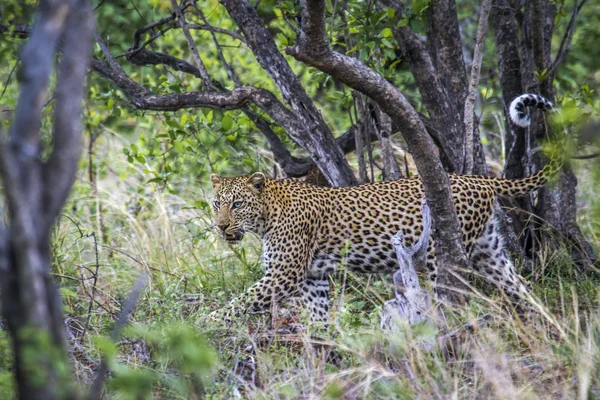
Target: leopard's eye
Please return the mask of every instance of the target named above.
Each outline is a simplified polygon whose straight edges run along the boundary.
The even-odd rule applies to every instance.
[[[220,203],[219,201],[215,201],[214,203],[214,207],[216,208],[220,208]]]
[[[231,207],[232,209],[236,209],[240,207],[241,207],[242,203],[241,201],[236,201],[234,202],[233,202]]]

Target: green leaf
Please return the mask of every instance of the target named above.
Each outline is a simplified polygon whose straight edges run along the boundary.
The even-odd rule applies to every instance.
[[[117,353],[117,346],[110,338],[102,336],[97,336],[92,339],[93,343],[104,356],[110,359],[114,357]]]
[[[396,25],[397,28],[403,27],[408,25],[409,23],[409,19],[405,17],[401,18]]]
[[[166,121],[167,125],[173,128],[177,129],[181,129],[181,125],[176,121],[172,119],[167,119]]]
[[[231,128],[233,124],[233,120],[229,115],[225,115],[221,123],[221,128],[225,131],[229,131]]]
[[[412,5],[412,9],[415,13],[415,14],[420,16],[429,6],[430,4],[430,0],[413,0]]]

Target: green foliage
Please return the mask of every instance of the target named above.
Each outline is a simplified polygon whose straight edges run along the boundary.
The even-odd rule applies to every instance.
[[[194,327],[182,324],[175,324],[163,325],[159,324],[151,328],[147,326],[137,325],[130,327],[125,334],[128,339],[128,343],[143,343],[152,355],[153,361],[151,365],[133,365],[120,359],[120,353],[116,344],[104,337],[95,337],[94,342],[97,351],[107,360],[113,375],[109,385],[111,393],[120,397],[131,398],[153,398],[154,394],[173,398],[185,398],[190,395],[200,395],[209,389],[213,379],[212,373],[217,361],[216,354]]]
[[[5,398],[10,399],[16,398],[14,394],[15,392],[15,386],[14,377],[12,372],[13,362],[13,357],[11,345],[12,345],[10,338],[7,332],[3,330],[0,330],[0,392],[4,394]]]

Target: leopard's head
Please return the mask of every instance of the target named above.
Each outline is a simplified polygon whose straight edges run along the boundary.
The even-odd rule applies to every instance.
[[[226,178],[220,177],[215,174],[211,175],[211,181],[213,185],[215,194],[212,206],[216,218],[215,226],[227,242],[235,244],[242,240],[245,232],[249,231],[262,235],[263,221],[262,217],[264,208],[263,199],[263,191],[266,179],[263,173],[255,173],[251,175],[232,178]]]

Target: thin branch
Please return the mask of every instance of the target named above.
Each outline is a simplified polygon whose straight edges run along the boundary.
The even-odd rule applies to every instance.
[[[133,50],[144,46],[138,46],[141,39],[142,34],[159,26],[163,25],[176,19],[176,15],[174,11],[171,14],[147,25],[141,28],[137,29],[134,35],[134,41],[132,46]],[[186,7],[188,6],[184,6],[183,11]]]
[[[480,12],[476,41],[473,58],[468,94],[465,102],[464,121],[466,135],[464,161],[465,165],[463,171],[464,174],[472,174],[473,170],[473,141],[475,127],[474,124],[474,106],[477,94],[483,55],[484,51],[485,37],[487,31],[489,15],[491,8],[491,0],[484,0]]]
[[[13,74],[17,67],[19,63],[18,59],[15,63],[15,64],[11,70],[5,82],[4,87],[1,94],[0,95],[0,100],[3,98],[5,93],[7,89]]]
[[[226,60],[224,56],[220,45],[213,30],[208,29],[210,33],[217,50],[218,55],[230,78],[234,82],[236,86],[240,86],[241,84],[239,80],[234,73],[232,69]],[[191,0],[191,3],[194,9],[206,27],[211,27],[201,10],[197,6],[195,0]]]
[[[93,271],[92,276],[93,281],[92,284],[92,289],[90,295],[90,300],[88,305],[87,316],[85,324],[82,331],[82,340],[85,340],[85,335],[87,332],[90,324],[91,318],[91,314],[95,296],[97,291],[97,286],[99,270],[100,266],[99,261],[99,254],[97,238],[95,232],[93,232],[87,237],[91,236],[93,239],[93,243],[95,258],[95,271]],[[82,284],[85,289],[85,280],[82,279]]]
[[[170,25],[158,31],[153,33],[148,40],[146,40],[140,47],[136,44],[125,52],[114,57],[117,58],[124,57],[128,58],[136,54],[144,49],[150,44],[160,37],[164,36],[166,33],[175,28],[175,25]]]
[[[97,30],[95,33],[95,39],[101,49],[102,52],[108,62],[109,66],[113,69],[117,70],[121,69],[120,65],[117,63],[115,59],[110,52],[110,50],[108,46],[103,40],[99,34]]]
[[[553,78],[554,74],[559,66],[565,58],[569,51],[571,47],[572,40],[575,29],[576,18],[581,9],[588,0],[582,0],[579,6],[577,0],[574,0],[573,8],[573,12],[566,31],[561,41],[557,55],[554,61],[548,71],[547,76],[551,79]]]
[[[170,67],[177,71],[179,71],[190,74],[199,78],[201,78],[200,71],[194,66],[188,62],[165,53],[155,52],[141,48],[128,54],[126,59],[132,63],[132,64],[140,66],[153,65],[165,65]]]
[[[191,29],[200,30],[204,30],[209,31],[214,33],[218,33],[230,36],[242,42],[242,43],[246,43],[245,38],[239,33],[235,31],[222,28],[213,26],[206,23],[204,24],[187,24],[187,28]]]
[[[153,42],[157,39],[176,27],[175,25],[170,25],[152,34],[149,39],[140,45],[139,44],[139,38],[135,38],[133,46],[127,51],[115,57],[116,59],[124,56],[128,58],[133,56]],[[245,43],[245,39],[238,33],[234,31],[212,26],[200,24],[185,24],[188,29],[204,30],[227,35],[239,40],[243,43]]]
[[[15,36],[21,38],[25,38],[29,37],[31,33],[31,29],[29,26],[22,24],[4,25],[0,24],[0,33],[2,34],[7,33],[11,33]]]
[[[183,32],[188,44],[190,51],[191,52],[201,76],[201,79],[206,89],[214,89],[214,86],[197,50],[195,43],[193,39],[187,26],[186,19],[185,21],[184,13],[177,4],[177,0],[171,0],[172,7],[177,16],[177,21]]]
[[[145,274],[139,277],[133,289],[123,304],[120,314],[111,334],[111,338],[113,342],[116,342],[134,309],[140,295],[147,284],[148,280],[148,276]],[[101,399],[101,394],[108,371],[108,360],[103,358],[94,380],[87,396],[90,399]]]
[[[287,17],[283,7],[282,1],[280,0],[278,0],[278,4],[283,18],[286,23],[291,30],[298,36],[299,32],[299,30],[293,25],[292,24]]]
[[[571,156],[570,158],[578,160],[585,160],[592,159],[600,157],[600,153],[591,153],[593,154],[581,155]]]

